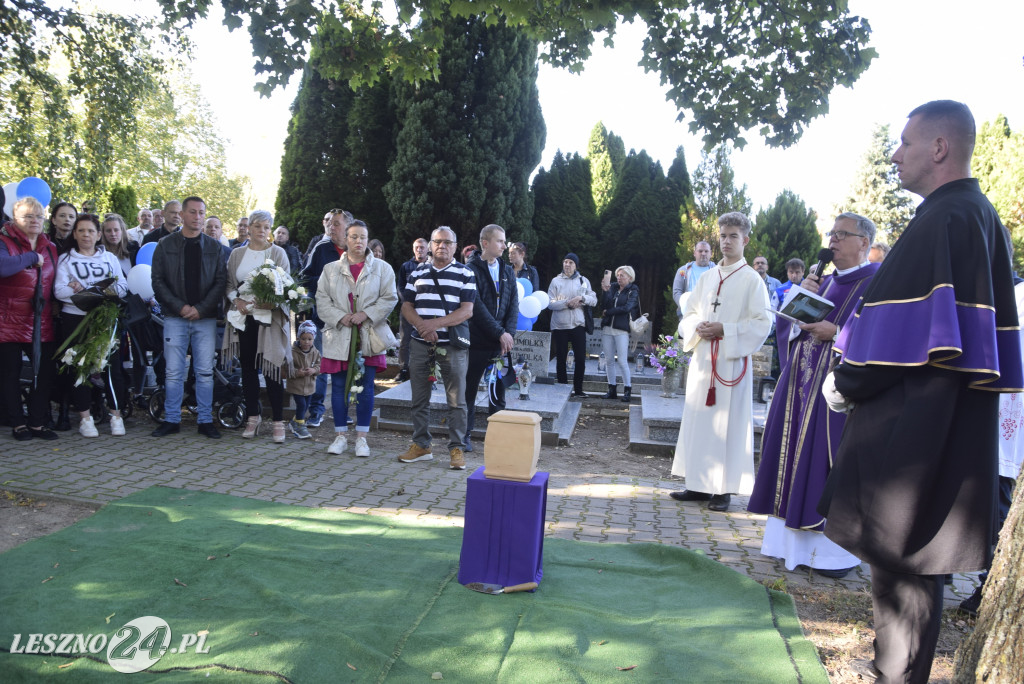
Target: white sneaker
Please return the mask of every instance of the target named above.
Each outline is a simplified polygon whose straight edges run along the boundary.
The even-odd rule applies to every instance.
[[[329,454],[339,455],[346,451],[348,445],[347,443],[347,439],[344,433],[338,433],[333,443],[329,446],[327,450]]]
[[[366,439],[360,436],[356,438],[355,447],[355,456],[363,458],[369,457],[370,451]]]
[[[90,438],[99,436],[99,433],[94,423],[94,420],[91,416],[86,418],[81,419],[79,429],[81,436]]]
[[[123,419],[123,417],[110,415],[110,425],[111,435],[116,436],[122,436],[126,434]]]

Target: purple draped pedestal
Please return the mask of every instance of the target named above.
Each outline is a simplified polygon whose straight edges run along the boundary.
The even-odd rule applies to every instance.
[[[532,581],[539,582],[543,574],[542,565],[543,541],[549,473],[538,471],[529,482],[517,482],[484,478],[484,467],[480,466],[467,480],[465,523],[458,580],[462,584],[478,582],[509,586]]]

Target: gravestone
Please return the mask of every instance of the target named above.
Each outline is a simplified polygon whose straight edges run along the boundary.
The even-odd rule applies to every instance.
[[[511,353],[513,363],[518,363],[520,358],[526,361],[538,380],[546,380],[549,375],[549,361],[551,357],[551,333],[542,331],[521,331],[516,334],[514,347]]]

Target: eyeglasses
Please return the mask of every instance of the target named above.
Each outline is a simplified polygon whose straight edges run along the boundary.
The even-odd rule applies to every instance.
[[[866,238],[867,236],[861,234],[840,230],[833,230],[826,233],[825,236],[829,238],[835,237],[839,241],[845,240],[848,237],[853,236],[858,237],[862,237]]]
[[[19,217],[22,220],[37,220],[41,221],[45,220],[46,216],[39,214],[24,214]]]
[[[453,241],[449,240],[431,240],[431,243],[436,246],[442,246],[451,247],[457,244]]]

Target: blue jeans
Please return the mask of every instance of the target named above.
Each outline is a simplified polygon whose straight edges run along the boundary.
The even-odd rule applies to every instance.
[[[359,384],[363,385],[363,391],[358,393],[356,401],[356,432],[369,432],[374,406],[374,382],[376,371],[375,367],[365,366],[363,377]],[[342,371],[331,375],[332,381],[332,409],[336,432],[342,432],[347,431],[347,422],[349,398],[345,391],[347,371]]]
[[[325,407],[324,403],[327,392],[327,386],[328,376],[322,373],[317,375],[315,382],[314,392],[309,398],[308,408],[310,417],[318,415],[322,416],[325,412]],[[316,336],[314,338],[314,347],[322,354],[323,349],[322,336],[322,332],[318,325]]]
[[[214,381],[213,377],[216,349],[216,319],[204,319],[190,321],[182,318],[167,316],[164,321],[163,333],[164,339],[164,356],[166,360],[165,411],[165,421],[178,424],[181,419],[181,407],[188,367],[186,356],[190,343],[192,350],[192,361],[195,373],[195,388],[199,423],[213,423],[212,409]]]
[[[304,421],[306,417],[309,404],[310,396],[300,395],[294,395],[293,393],[292,398],[295,404],[294,421]]]

